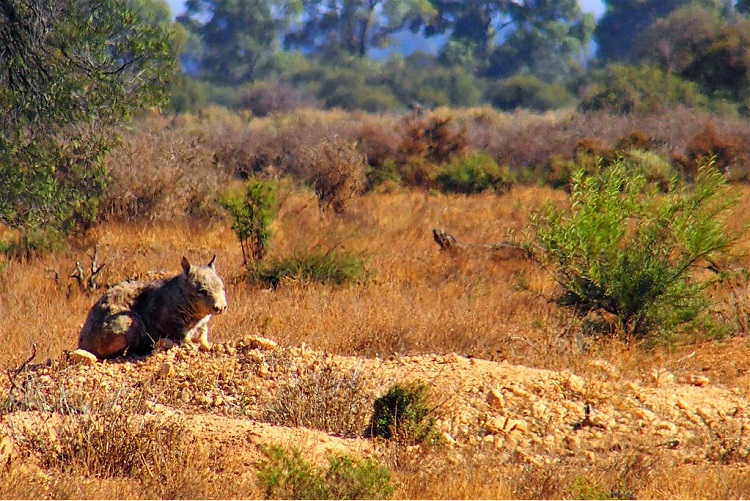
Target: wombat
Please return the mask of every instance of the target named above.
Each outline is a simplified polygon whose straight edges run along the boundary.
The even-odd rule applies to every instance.
[[[203,347],[208,347],[208,322],[212,314],[220,314],[226,310],[227,304],[223,282],[215,271],[215,255],[206,266],[194,266],[183,256],[181,264],[184,272],[174,277],[148,282],[132,281],[119,283],[109,288],[90,310],[79,336],[78,348],[88,351],[100,359],[114,358],[126,354],[149,354],[158,340],[164,338],[180,343],[192,345],[195,340]]]

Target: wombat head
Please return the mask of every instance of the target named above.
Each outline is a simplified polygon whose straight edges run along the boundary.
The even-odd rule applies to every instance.
[[[215,267],[215,259],[215,254],[207,266],[195,266],[190,263],[186,257],[182,257],[182,265],[187,290],[185,292],[190,295],[191,303],[192,307],[198,309],[205,315],[223,313],[227,308],[227,304],[223,282],[216,272]]]

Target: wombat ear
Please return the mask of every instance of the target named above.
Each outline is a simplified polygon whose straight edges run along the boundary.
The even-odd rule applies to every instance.
[[[212,269],[215,270],[215,263],[216,255],[213,255],[212,259],[210,261],[207,266]]]
[[[191,264],[186,257],[183,256],[182,259],[181,264],[185,274],[188,275],[191,267]]]

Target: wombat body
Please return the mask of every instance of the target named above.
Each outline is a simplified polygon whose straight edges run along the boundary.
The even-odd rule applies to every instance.
[[[226,310],[227,305],[223,282],[215,272],[215,257],[205,266],[194,266],[183,256],[182,263],[183,273],[172,278],[146,282],[123,282],[110,287],[90,310],[79,336],[78,348],[88,351],[100,359],[113,358],[127,353],[144,354],[149,353],[159,339],[164,338],[180,343],[192,344],[196,340],[201,346],[208,347],[208,322],[212,314],[220,314]]]

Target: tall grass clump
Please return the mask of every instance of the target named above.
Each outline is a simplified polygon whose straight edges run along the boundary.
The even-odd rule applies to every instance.
[[[307,254],[297,254],[251,269],[250,280],[271,287],[277,287],[285,283],[318,283],[326,285],[341,285],[358,282],[365,276],[364,259],[343,251],[331,251],[327,252],[315,251]]]
[[[257,485],[262,489],[266,499],[388,499],[392,497],[395,487],[390,473],[385,467],[370,459],[362,461],[355,460],[347,456],[333,456],[329,458],[329,464],[327,469],[316,467],[303,459],[298,449],[286,450],[278,445],[261,448],[266,457],[261,461],[257,473]]]
[[[531,217],[540,251],[538,257],[543,265],[552,272],[561,290],[556,301],[583,317],[591,313],[599,314],[617,332],[638,337],[654,332],[668,334],[678,327],[694,322],[706,311],[708,298],[702,292],[720,276],[700,270],[729,252],[738,237],[727,229],[727,220],[738,198],[728,192],[725,177],[709,164],[701,167],[694,184],[680,186],[673,177],[664,195],[659,195],[655,186],[649,184],[642,171],[628,169],[619,161],[588,176],[581,169],[574,172],[571,182],[570,208],[562,211],[552,207]]]

